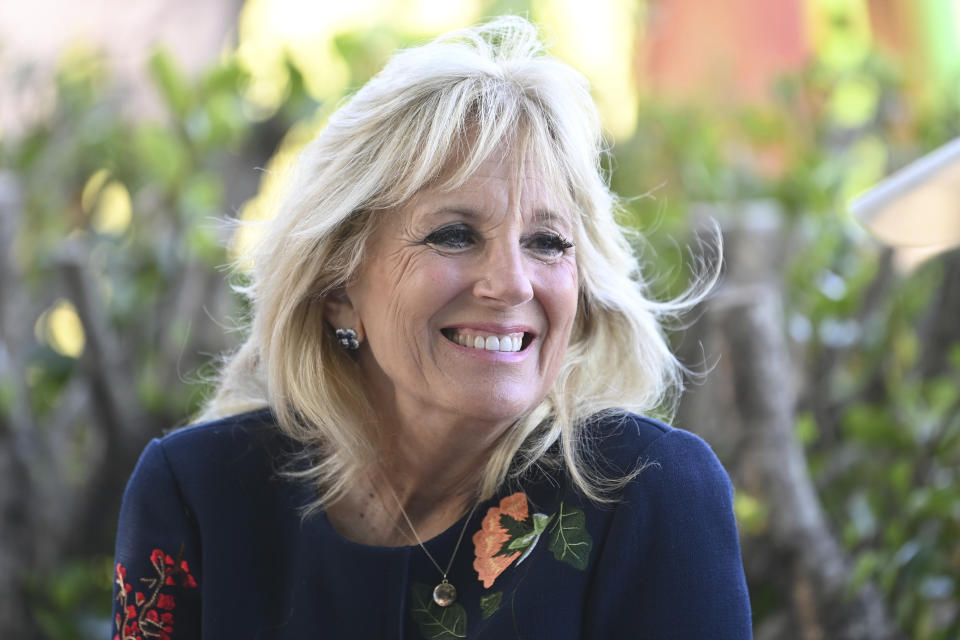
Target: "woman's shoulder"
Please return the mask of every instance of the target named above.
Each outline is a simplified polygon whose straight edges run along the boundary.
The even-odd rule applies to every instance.
[[[689,431],[669,424],[654,418],[624,411],[618,411],[598,415],[589,421],[585,429],[588,440],[604,458],[614,463],[623,463],[632,464],[638,456],[649,458],[649,462],[656,462],[652,457],[668,459],[675,457],[713,455],[712,449],[701,437]]]
[[[201,464],[216,464],[220,462],[236,462],[247,457],[256,457],[284,449],[285,441],[269,408],[264,408],[196,423],[174,429],[154,441],[170,461]]]
[[[589,425],[587,432],[594,443],[597,462],[602,471],[623,474],[642,468],[628,487],[627,491],[666,492],[673,498],[678,493],[702,494],[704,490],[724,494],[730,491],[730,482],[727,473],[709,444],[696,434],[649,417],[626,412],[619,412],[600,416]]]
[[[145,449],[134,473],[133,480],[145,480],[170,474],[183,491],[201,492],[211,488],[254,484],[274,477],[278,469],[290,458],[292,451],[290,444],[277,427],[271,411],[266,408],[194,424],[180,428],[150,442]]]
[[[619,414],[606,417],[594,426],[600,454],[618,468],[635,472],[611,507],[586,508],[588,523],[593,525],[599,547],[587,624],[598,637],[633,637],[641,627],[646,638],[750,638],[750,604],[743,574],[730,480],[710,446],[697,435],[653,419],[632,414]]]

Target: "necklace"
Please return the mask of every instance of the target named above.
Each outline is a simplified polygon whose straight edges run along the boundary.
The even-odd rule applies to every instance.
[[[398,496],[391,485],[387,483],[388,488],[393,496],[402,515],[419,546],[437,569],[442,574],[442,581],[434,587],[432,597],[435,603],[442,607],[448,607],[456,601],[457,593],[456,588],[448,580],[448,574],[458,551],[467,527],[478,505],[475,503],[467,516],[445,570],[441,568],[439,564],[425,546],[408,516],[403,508]]]

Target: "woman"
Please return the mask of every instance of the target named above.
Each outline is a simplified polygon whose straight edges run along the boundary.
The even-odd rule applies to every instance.
[[[265,232],[248,289],[253,311],[248,339],[228,362],[203,424],[175,432],[148,445],[126,489],[117,542],[116,634],[124,637],[217,638],[746,638],[751,624],[727,477],[710,449],[696,437],[633,413],[661,406],[679,386],[679,369],[659,330],[658,317],[678,309],[644,299],[635,259],[613,215],[615,202],[599,170],[602,137],[585,81],[570,68],[543,55],[533,26],[519,18],[504,18],[401,53],[336,113],[301,158],[289,197]]]

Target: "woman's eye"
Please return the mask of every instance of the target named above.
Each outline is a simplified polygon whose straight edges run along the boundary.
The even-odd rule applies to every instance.
[[[558,257],[575,245],[560,235],[552,233],[538,233],[531,236],[527,239],[526,246],[530,249],[543,255],[554,257]]]
[[[423,243],[429,245],[435,246],[442,249],[455,250],[468,248],[475,243],[475,236],[473,230],[464,225],[451,225],[437,230],[431,233],[424,239]]]

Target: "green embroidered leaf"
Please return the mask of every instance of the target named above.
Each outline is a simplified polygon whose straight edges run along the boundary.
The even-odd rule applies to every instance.
[[[518,565],[524,561],[530,554],[540,539],[541,536],[551,521],[554,516],[549,516],[539,513],[533,513],[533,520],[534,529],[532,533],[521,540],[523,546],[518,546],[524,551],[517,561]]]
[[[427,585],[420,583],[412,583],[410,611],[411,615],[418,625],[421,635],[427,640],[452,640],[466,637],[467,616],[464,607],[457,601],[447,607],[441,607],[434,602],[432,596],[433,589]]]
[[[547,527],[553,518],[553,516],[547,516],[546,514],[538,513],[533,513],[533,521],[534,533],[539,534],[546,530]]]
[[[546,529],[553,517],[536,512],[529,521],[517,521],[506,515],[501,516],[501,520],[509,517],[510,523],[518,537],[512,537],[505,541],[494,557],[501,556],[510,556],[517,552],[524,552],[521,561],[537,542],[540,536]]]
[[[550,548],[556,559],[567,563],[580,570],[586,569],[593,543],[592,538],[586,528],[584,512],[577,508],[568,506],[561,502],[551,532]]]
[[[493,593],[487,594],[481,597],[480,602],[482,617],[484,620],[490,617],[499,609],[502,599],[503,593],[498,591]]]
[[[510,541],[506,544],[506,548],[511,552],[525,549],[532,545],[538,536],[537,534],[531,533],[530,535]]]
[[[509,556],[528,548],[536,540],[536,534],[534,534],[534,523],[529,519],[521,521],[514,518],[506,514],[501,514],[500,519],[500,525],[505,530],[509,537],[501,546],[501,547],[493,556]]]
[[[529,519],[521,521],[514,518],[507,514],[500,514],[500,526],[504,529],[511,539],[525,536],[533,531],[533,525]]]

